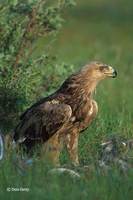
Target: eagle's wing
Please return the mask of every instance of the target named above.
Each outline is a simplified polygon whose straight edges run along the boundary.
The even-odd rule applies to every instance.
[[[53,101],[48,101],[35,107],[34,107],[27,112],[21,121],[18,125],[15,130],[14,140],[17,141],[19,142],[17,143],[22,143],[27,139],[36,141],[37,140],[41,140],[45,142],[46,141],[54,134],[59,130],[66,124],[70,121],[71,121],[72,114],[72,110],[70,106],[66,104],[60,103],[58,102],[60,101],[51,100]]]

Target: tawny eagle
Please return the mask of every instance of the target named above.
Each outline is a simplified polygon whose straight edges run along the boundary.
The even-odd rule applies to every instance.
[[[117,74],[115,70],[109,65],[98,62],[91,62],[83,67],[77,72],[68,77],[57,91],[49,96],[40,100],[29,108],[22,114],[20,118],[20,122],[16,128],[14,136],[14,141],[27,149],[28,153],[35,148],[32,148],[38,144],[45,144],[46,148],[45,151],[49,152],[51,161],[57,163],[59,162],[59,155],[61,150],[62,142],[65,143],[71,160],[73,164],[77,165],[79,164],[78,155],[78,143],[79,133],[86,129],[92,121],[96,116],[98,111],[98,107],[96,102],[93,98],[94,91],[98,83],[102,80],[108,77],[115,78]]]

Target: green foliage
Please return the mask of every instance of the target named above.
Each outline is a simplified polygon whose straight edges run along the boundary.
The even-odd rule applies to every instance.
[[[10,76],[11,70],[4,80],[0,74],[0,80],[3,92],[0,91],[0,104],[1,106],[0,115],[5,113],[4,124],[7,116],[7,122],[9,125],[9,117],[12,123],[12,115],[9,116],[9,112],[15,114],[22,110],[32,101],[42,95],[46,95],[53,91],[66,76],[73,71],[73,66],[69,66],[63,63],[62,60],[69,63],[75,63],[77,67],[91,60],[99,60],[106,63],[112,64],[118,71],[118,78],[114,80],[111,79],[103,81],[98,87],[96,93],[95,98],[99,106],[99,112],[97,118],[85,132],[80,135],[79,152],[80,161],[81,165],[88,165],[92,166],[92,170],[85,171],[81,180],[73,180],[66,176],[56,177],[50,176],[47,172],[49,169],[42,160],[37,160],[30,168],[24,176],[20,175],[13,164],[13,160],[9,158],[0,163],[0,199],[30,199],[63,200],[76,200],[80,199],[91,200],[95,199],[104,200],[118,200],[133,199],[133,174],[132,165],[130,170],[124,174],[115,166],[107,173],[100,173],[94,166],[99,157],[100,144],[112,136],[118,136],[130,139],[133,137],[133,105],[132,101],[133,97],[132,81],[133,73],[133,55],[132,57],[133,47],[132,43],[133,37],[133,28],[132,24],[133,14],[133,1],[129,0],[108,1],[106,0],[77,0],[78,4],[69,14],[69,18],[64,29],[56,41],[53,55],[58,54],[62,64],[57,64],[56,56],[50,56],[45,53],[38,58],[36,57],[33,63],[27,59],[24,72],[30,74],[19,78],[15,86],[8,89],[4,87],[3,81],[10,86]],[[27,187],[31,190],[28,192],[6,192],[7,187]],[[3,78],[6,74],[8,69],[6,63],[11,61],[7,53],[5,58],[0,58],[0,62],[4,63],[2,72]],[[12,3],[9,1],[1,0],[0,9],[0,19],[2,16],[3,4]],[[63,152],[62,157],[62,164],[67,163],[69,158]],[[28,64],[32,64],[34,74],[31,74],[32,67],[27,68]],[[20,79],[27,80],[22,82],[25,85],[23,91]],[[20,81],[20,90],[14,89]],[[50,33],[53,41],[53,36],[58,31],[54,31]],[[6,31],[0,41],[1,44],[7,33]],[[45,45],[45,37],[40,40]],[[16,6],[18,1],[14,0],[14,6]],[[49,0],[47,5],[50,6],[52,1]],[[7,25],[3,24],[3,29],[6,29]],[[132,160],[133,154],[128,157]],[[6,19],[4,16],[0,23]],[[8,11],[5,8],[3,12]],[[38,51],[41,49],[40,44]],[[0,35],[3,33],[0,30]],[[18,72],[23,73],[23,70]],[[55,6],[55,0],[53,6]],[[7,111],[8,115],[5,114]]]
[[[28,105],[35,101],[37,97],[42,95],[42,90],[44,93],[49,84],[60,76],[57,72],[54,68],[57,68],[56,63],[55,57],[50,54],[48,49],[42,52],[37,56],[33,55],[38,44],[38,41],[41,37],[46,38],[50,35],[52,36],[48,40],[48,44],[55,38],[57,33],[60,29],[63,21],[62,14],[66,8],[71,6],[74,4],[74,0],[57,1],[56,5],[53,1],[37,0],[14,0],[10,1],[6,0],[1,2],[0,9],[0,122],[1,122],[0,126],[4,128],[13,127],[19,113],[23,111]],[[53,74],[48,72],[50,68],[55,72],[53,77]],[[64,71],[64,65],[59,67]],[[47,85],[47,87],[43,87],[43,85]]]
[[[69,175],[65,174],[60,175],[51,175],[49,172],[51,168],[43,161],[36,160],[33,166],[28,166],[25,173],[20,173],[19,169],[14,167],[16,166],[10,157],[9,159],[4,161],[0,166],[0,179],[2,183],[0,186],[0,195],[1,199],[28,199],[34,199],[59,200],[82,200],[80,199],[89,200],[95,199],[104,200],[119,200],[132,199],[133,195],[133,187],[132,183],[133,175],[133,171],[129,170],[126,174],[122,174],[120,170],[115,168],[109,171],[108,173],[100,171],[95,167],[93,166],[81,173],[81,178],[79,179],[73,178]],[[30,190],[27,192],[12,192],[13,189],[20,189],[23,188],[27,188]],[[81,172],[81,168],[77,171]],[[11,191],[7,191],[9,187]]]

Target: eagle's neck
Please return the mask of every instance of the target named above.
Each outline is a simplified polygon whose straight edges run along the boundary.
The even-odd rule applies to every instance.
[[[83,77],[79,75],[80,76],[74,76],[70,79],[69,79],[63,84],[61,88],[60,88],[63,93],[71,96],[71,98],[76,99],[88,98],[92,98],[97,85],[99,81],[95,79]]]
[[[81,84],[81,91],[82,89],[84,96],[85,94],[88,98],[92,98],[95,91],[96,87],[98,83],[99,82],[95,80],[91,80],[91,79]]]

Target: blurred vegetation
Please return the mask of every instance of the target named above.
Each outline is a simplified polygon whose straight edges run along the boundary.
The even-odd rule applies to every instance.
[[[8,47],[6,53],[1,49],[0,56],[4,56],[0,60],[4,64],[0,64],[1,73],[0,74],[0,116],[1,126],[7,128],[7,123],[10,128],[14,128],[13,121],[16,123],[19,113],[39,98],[49,94],[55,90],[59,85],[73,70],[92,60],[99,60],[113,66],[118,72],[118,78],[115,80],[106,80],[98,86],[95,98],[99,106],[99,110],[98,117],[86,131],[80,136],[79,153],[80,161],[82,165],[90,163],[94,167],[99,155],[98,154],[101,142],[112,135],[119,136],[126,138],[133,138],[133,105],[132,101],[133,97],[132,83],[133,71],[133,28],[132,24],[133,20],[133,1],[129,0],[88,0],[76,0],[77,6],[71,8],[66,10],[66,8],[62,10],[65,21],[63,21],[59,11],[59,19],[54,26],[48,33],[44,31],[44,35],[35,37],[28,34],[27,37],[35,38],[25,44],[34,48],[30,57],[27,52],[31,48],[24,48],[24,55],[15,68],[13,66],[19,48],[14,48]],[[22,176],[15,171],[10,159],[8,159],[1,165],[0,178],[2,182],[0,190],[2,191],[2,199],[6,197],[12,199],[23,198],[22,194],[7,193],[5,189],[9,186],[20,187],[29,187],[30,191],[28,194],[24,193],[26,199],[32,198],[35,199],[39,198],[51,200],[56,199],[87,199],[113,200],[117,199],[124,200],[133,198],[133,186],[132,181],[133,177],[133,173],[132,169],[125,175],[115,168],[107,174],[101,174],[95,169],[84,174],[81,181],[73,181],[69,178],[63,177],[55,179],[46,174],[47,170],[46,164],[40,161],[31,168],[26,176]],[[4,33],[0,32],[0,42],[4,45],[8,43],[3,42],[8,35],[12,34],[13,23],[12,22],[14,15],[19,36],[14,35],[15,39],[8,40],[11,45],[20,45],[21,38],[25,29],[21,29],[21,25],[25,27],[29,19],[28,11],[24,11],[28,14],[16,13],[16,4],[13,4],[13,12],[11,8],[13,14],[7,17],[3,16],[3,18],[8,21],[3,25]],[[44,8],[45,20],[44,25],[52,22],[48,22],[47,9],[58,5],[53,1],[49,1],[48,6]],[[62,164],[69,162],[65,151],[61,155]],[[9,11],[10,1],[2,1],[7,8],[5,12]],[[7,15],[0,5],[0,13]],[[10,31],[6,28],[10,22],[11,27]],[[0,23],[4,22],[0,14]],[[64,26],[60,29],[62,22]],[[55,14],[51,17],[55,19]],[[41,14],[41,23],[43,21]]]
[[[56,57],[49,54],[49,48],[51,45],[51,41],[55,38],[57,33],[60,29],[62,25],[63,19],[61,15],[67,7],[71,7],[75,4],[73,0],[67,0],[57,1],[57,4],[53,1],[35,0],[13,0],[11,1],[7,0],[5,1],[3,0],[0,5],[0,124],[1,128],[10,129],[14,127],[15,122],[18,117],[19,112],[22,112],[25,108],[36,100],[38,96],[42,95],[42,90],[49,92],[49,86],[48,80],[51,84],[52,82],[51,86],[56,86],[58,76],[62,76],[65,70],[66,66],[65,64],[61,64],[62,71],[57,70],[56,61]],[[48,39],[47,46],[44,43],[45,49],[40,54],[36,56],[32,56],[36,48],[38,39],[42,37],[48,38],[46,37],[50,36],[52,37]]]

